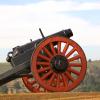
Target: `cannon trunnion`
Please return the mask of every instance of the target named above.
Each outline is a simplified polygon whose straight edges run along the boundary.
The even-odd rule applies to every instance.
[[[69,91],[73,89],[78,85],[80,84],[80,83],[83,79],[85,75],[86,69],[86,58],[84,53],[82,49],[77,43],[70,39],[71,36],[73,36],[71,29],[66,29],[68,30],[63,30],[59,32],[53,34],[49,36],[45,37],[44,36],[41,30],[40,31],[43,37],[43,38],[36,40],[21,46],[16,46],[16,47],[12,49],[12,51],[8,53],[7,58],[6,60],[12,65],[12,69],[11,69],[4,73],[0,75],[0,85],[2,85],[8,82],[17,78],[22,78],[23,81],[26,87],[32,92],[37,92],[54,91],[58,92],[59,91]]]

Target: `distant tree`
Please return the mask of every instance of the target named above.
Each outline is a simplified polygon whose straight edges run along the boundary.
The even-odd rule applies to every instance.
[[[0,87],[0,92],[3,93],[7,93],[8,90],[6,85],[4,85]]]
[[[17,89],[21,89],[20,82],[16,82],[15,85],[16,90]]]
[[[83,81],[77,89],[77,91],[85,91],[83,92],[87,91],[86,92],[96,91],[100,91],[100,67],[99,67],[95,65],[94,64],[94,68],[93,73],[95,74],[91,74],[90,71],[88,71],[86,75],[84,80]],[[88,69],[90,70],[92,69]]]
[[[92,62],[91,58],[90,60],[89,58],[88,62]]]

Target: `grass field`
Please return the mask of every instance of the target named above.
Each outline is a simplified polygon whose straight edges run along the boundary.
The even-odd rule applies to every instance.
[[[10,69],[11,69],[11,65],[8,63],[0,63],[0,74],[5,72]]]
[[[88,93],[90,92],[66,92],[68,93],[62,92],[63,93],[60,92],[58,93],[35,93],[31,94],[33,93],[21,94],[15,94],[7,95],[1,94],[0,96],[0,100],[100,100],[100,94],[98,91],[97,93],[95,92],[91,93],[93,92]]]

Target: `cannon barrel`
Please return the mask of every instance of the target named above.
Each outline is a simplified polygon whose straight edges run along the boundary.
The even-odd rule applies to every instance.
[[[18,47],[13,48],[13,51],[15,49],[19,49],[19,52],[24,52],[22,51],[28,50],[37,46],[37,44],[38,44],[46,38],[53,36],[63,36],[69,38],[74,35],[73,34],[73,33],[71,29],[65,29],[67,30],[63,30],[55,33],[51,35],[37,40],[33,41],[31,41],[31,42],[21,46],[16,46]]]
[[[9,62],[9,60],[11,64],[14,68],[15,67],[21,64],[26,62],[26,61],[30,60],[32,54],[34,50],[40,42],[44,40],[46,38],[53,36],[62,36],[67,38],[71,38],[69,37],[73,36],[73,34],[71,30],[72,29],[65,29],[67,30],[63,30],[53,34],[44,38],[39,39],[26,44],[21,46],[18,46],[14,48],[13,47],[12,56],[9,56],[9,53],[12,53],[10,52],[9,51],[8,55],[7,59],[8,57],[7,61]]]
[[[7,62],[9,62],[13,68],[4,73],[0,75],[0,86],[8,82],[17,78],[19,78],[28,74],[30,74],[31,70],[30,72],[30,68],[31,64],[30,65],[31,60],[31,56],[34,50],[40,42],[44,40],[46,38],[53,36],[62,36],[67,38],[71,38],[69,37],[73,36],[73,34],[71,30],[72,29],[65,29],[67,30],[63,30],[58,32],[46,37],[33,41],[31,41],[31,42],[21,46],[16,46],[15,49],[14,47],[12,51],[8,53],[7,57],[6,61],[7,59]]]

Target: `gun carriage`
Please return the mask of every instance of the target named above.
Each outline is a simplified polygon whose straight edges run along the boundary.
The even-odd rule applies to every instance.
[[[22,78],[23,81],[26,87],[32,92],[51,92],[49,91],[56,92],[65,92],[70,91],[79,85],[81,81],[82,81],[84,77],[86,72],[86,68],[87,64],[85,55],[82,49],[76,42],[69,38],[73,36],[71,29],[68,29],[60,31],[49,36],[45,37],[44,36],[41,30],[42,29],[39,29],[42,36],[42,38],[31,42],[21,46],[17,46],[13,48],[11,52],[8,53],[7,58],[6,60],[11,64],[12,68],[6,72],[0,75],[0,86],[13,80],[17,78]]]

